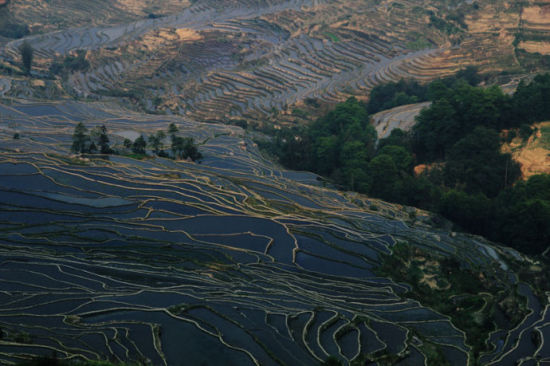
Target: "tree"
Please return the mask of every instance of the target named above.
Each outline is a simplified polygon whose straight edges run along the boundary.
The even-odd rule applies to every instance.
[[[478,71],[477,67],[473,66],[467,66],[466,68],[459,71],[457,73],[455,76],[458,79],[464,79],[469,84],[473,86],[477,86],[482,80],[481,76],[478,73]]]
[[[139,136],[134,142],[132,146],[132,151],[136,154],[144,155],[146,152],[146,148],[147,144],[143,136]]]
[[[90,62],[86,60],[86,50],[77,50],[76,55],[67,55],[62,61],[58,59],[59,60],[54,61],[50,67],[49,71],[53,74],[57,75],[61,74],[65,75],[71,72],[80,71],[84,72],[88,70],[90,66]]]
[[[175,123],[171,123],[169,126],[168,131],[168,135],[170,136],[173,141],[176,135],[179,131],[179,130]]]
[[[550,118],[550,103],[547,102],[550,100],[550,74],[537,75],[530,84],[526,85],[522,80],[513,96],[513,114],[517,127],[525,122],[529,124],[536,121],[542,121]]]
[[[369,171],[372,182],[370,193],[374,196],[387,200],[395,200],[397,195],[396,189],[396,183],[398,180],[398,170],[391,156],[383,154],[381,154],[372,159],[369,165]]]
[[[449,151],[447,163],[444,170],[445,182],[447,186],[454,188],[463,188],[466,192],[474,194],[480,192],[491,198],[496,197],[500,191],[513,183],[521,174],[519,166],[509,155],[500,153],[500,141],[498,133],[494,130],[479,126],[470,133],[456,143]]]
[[[89,152],[90,144],[91,141],[89,136],[87,134],[88,130],[82,122],[79,122],[76,126],[72,137],[73,143],[71,149],[74,153],[84,153]]]
[[[20,52],[21,50],[21,54],[23,69],[27,75],[30,74],[32,66],[33,58],[34,51],[31,45],[26,41],[25,41],[21,47]]]
[[[461,130],[456,111],[452,105],[447,99],[443,98],[433,103],[430,108],[423,109],[416,118],[416,123],[412,128],[413,144],[414,150],[420,161],[432,161],[444,158],[446,150],[452,146]]]
[[[400,146],[391,145],[387,145],[380,149],[378,154],[385,154],[390,156],[394,162],[398,170],[410,174],[412,171],[414,159],[413,158],[409,151],[407,151],[404,147]]]
[[[443,195],[440,204],[439,210],[443,215],[469,230],[480,234],[484,231],[486,224],[490,217],[490,212],[491,202],[484,194],[480,193],[472,195],[459,191],[453,189]]]
[[[184,159],[190,158],[194,161],[198,160],[198,159],[202,158],[202,154],[198,150],[198,148],[194,142],[194,138],[190,137],[185,138],[174,136],[171,148],[175,158]]]
[[[364,144],[360,141],[349,141],[342,146],[340,153],[340,161],[342,162],[342,166],[341,170],[345,184],[351,190],[362,192],[368,192],[370,185],[370,178],[367,173],[368,163],[368,151]]]
[[[123,142],[124,147],[127,149],[131,149],[132,145],[133,144],[131,140],[127,138],[125,138]]]
[[[180,159],[183,157],[184,143],[183,138],[176,136],[172,135],[172,140],[171,149],[175,159],[181,158]]]
[[[315,144],[314,148],[316,164],[316,170],[319,174],[327,176],[331,174],[334,169],[339,166],[339,155],[340,143],[338,137],[334,135],[329,136],[323,136],[318,138]]]
[[[99,137],[99,141],[100,151],[103,154],[108,154],[112,153],[112,150],[109,145],[110,141],[107,134],[107,129],[105,125],[101,125],[101,133]]]
[[[148,139],[149,144],[152,148],[155,154],[159,155],[164,146],[162,141],[166,138],[166,134],[162,130],[158,130],[155,135],[150,135]]]
[[[193,138],[191,137],[186,137],[188,138],[184,138],[184,158],[191,158],[192,162],[202,158],[202,154],[198,151],[198,147],[195,143]]]
[[[330,356],[320,365],[325,366],[342,366],[342,362],[337,358],[334,356]]]
[[[91,153],[93,149],[97,151],[98,147],[101,154],[110,154],[113,152],[109,145],[110,141],[108,137],[106,125],[102,125],[92,129],[91,134],[92,144],[90,148]]]
[[[369,101],[367,107],[368,113],[373,114],[379,111],[392,108],[401,105],[415,103],[426,100],[427,96],[427,87],[419,84],[416,80],[406,80],[402,79],[397,82],[392,82],[374,87],[370,94]]]
[[[92,154],[96,154],[98,152],[97,147],[95,143],[96,142],[91,141],[91,142],[87,150],[88,153]]]
[[[389,136],[381,139],[378,142],[378,148],[379,150],[388,145],[400,146],[404,147],[408,151],[412,150],[411,139],[410,134],[398,128],[392,130]]]

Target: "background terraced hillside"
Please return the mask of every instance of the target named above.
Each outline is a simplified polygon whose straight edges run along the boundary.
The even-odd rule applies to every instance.
[[[309,114],[319,114],[311,104],[341,101],[350,95],[365,96],[375,84],[410,77],[427,80],[450,74],[468,65],[480,66],[482,72],[507,72],[521,77],[526,71],[546,64],[548,40],[548,26],[545,15],[548,9],[547,3],[499,1],[453,2],[437,0],[334,0],[212,1],[204,0],[191,3],[184,1],[135,1],[95,2],[80,6],[80,2],[10,2],[7,7],[17,18],[30,24],[37,34],[25,38],[35,49],[37,73],[45,75],[51,64],[78,50],[87,50],[86,58],[92,65],[84,70],[73,70],[58,77],[56,81],[2,78],[3,95],[52,97],[66,94],[93,99],[124,95],[142,110],[178,113],[197,120],[214,120],[245,119],[259,123],[267,121],[282,123],[308,118]],[[7,42],[1,56],[7,64],[17,63],[22,40]],[[510,76],[496,77],[495,82],[509,81]]]

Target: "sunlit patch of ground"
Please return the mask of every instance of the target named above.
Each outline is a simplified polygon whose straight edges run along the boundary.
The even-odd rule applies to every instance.
[[[550,122],[543,122],[532,125],[537,131],[525,142],[519,137],[515,138],[512,142],[503,146],[503,151],[511,152],[513,157],[521,166],[523,178],[526,179],[533,175],[543,173],[550,174]]]

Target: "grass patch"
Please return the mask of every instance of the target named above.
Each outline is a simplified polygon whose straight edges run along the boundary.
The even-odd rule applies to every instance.
[[[333,33],[329,32],[324,32],[324,35],[333,42],[339,42],[340,40],[338,36]]]
[[[413,50],[420,50],[428,48],[431,46],[431,43],[426,39],[422,37],[421,37],[414,41],[412,41],[407,43],[407,48]]]

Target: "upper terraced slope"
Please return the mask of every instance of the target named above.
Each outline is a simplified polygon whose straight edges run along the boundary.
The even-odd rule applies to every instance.
[[[75,27],[49,32],[45,30],[59,24],[42,19],[44,32],[25,38],[36,50],[38,68],[47,68],[53,60],[80,49],[88,51],[87,57],[92,66],[89,70],[72,73],[62,82],[65,91],[76,96],[97,98],[108,95],[128,95],[144,109],[180,113],[196,120],[221,120],[247,118],[258,121],[285,121],[288,117],[276,113],[291,111],[310,97],[330,103],[340,101],[350,95],[366,96],[371,88],[380,83],[409,77],[426,80],[452,73],[467,65],[480,65],[483,71],[518,70],[522,67],[514,49],[545,50],[540,34],[535,42],[529,36],[536,25],[538,33],[544,33],[543,6],[514,5],[504,0],[494,2],[480,1],[475,3],[420,0],[381,1],[367,0],[331,0],[215,1],[203,0],[192,3],[169,1],[159,2],[156,7],[146,2],[118,1],[104,7],[90,24],[74,20]],[[1,53],[6,60],[17,60],[22,39],[7,44]],[[28,19],[37,19],[35,8],[12,4],[14,14],[28,14]],[[22,95],[30,91],[13,84],[12,95]],[[93,14],[98,5],[86,5],[80,13]],[[59,8],[51,3],[44,11],[48,14]],[[70,2],[66,6],[76,13],[77,7]]]

